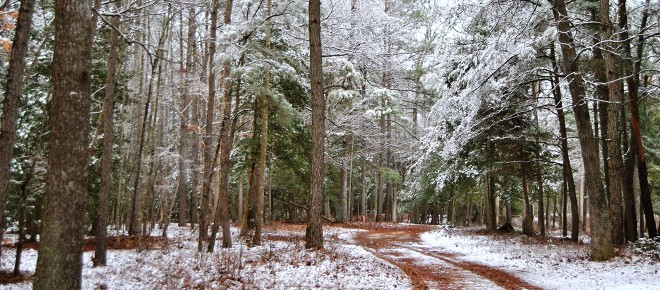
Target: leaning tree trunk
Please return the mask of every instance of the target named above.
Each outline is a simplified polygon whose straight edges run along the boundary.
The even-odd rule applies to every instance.
[[[10,175],[10,168],[19,115],[19,99],[23,85],[23,81],[25,66],[25,61],[28,50],[32,17],[36,0],[22,0],[19,9],[19,15],[12,45],[11,56],[9,61],[9,65],[2,110],[0,117],[0,243],[3,239],[4,229],[4,214],[7,198],[7,191]],[[0,246],[0,255],[2,251]]]
[[[320,0],[309,0],[309,33],[310,55],[310,75],[311,91],[312,113],[312,145],[310,195],[308,201],[308,222],[306,230],[305,247],[315,249],[323,249],[323,236],[321,215],[323,196],[324,162],[325,110],[325,99],[323,93],[322,60],[320,16]]]
[[[91,100],[92,37],[93,31],[90,1],[82,0],[55,1],[55,42],[53,54],[52,71],[53,94],[50,120],[51,128],[48,155],[48,167],[44,200],[44,208],[40,246],[33,289],[81,289],[82,255],[85,201],[87,194],[88,168],[87,147],[89,143],[89,127]]]
[[[579,227],[580,223],[579,218],[579,209],[572,167],[570,162],[565,115],[563,108],[562,96],[559,84],[559,69],[556,61],[554,43],[551,47],[551,58],[553,69],[553,76],[550,80],[553,88],[553,95],[557,112],[559,124],[561,140],[562,162],[563,175],[566,185],[565,197],[567,195],[570,200],[571,208],[571,240],[577,243],[579,236]],[[566,209],[564,205],[564,216],[566,215]],[[566,205],[566,198],[564,198],[563,204]],[[566,219],[564,219],[564,223],[567,223]]]
[[[589,203],[591,216],[590,220],[592,241],[591,246],[591,258],[597,261],[608,260],[614,256],[614,251],[611,233],[611,221],[608,203],[608,199],[601,181],[597,146],[589,116],[589,111],[585,95],[584,82],[578,68],[578,60],[571,30],[571,26],[564,0],[551,0],[553,7],[553,14],[556,22],[563,59],[563,64],[570,90],[574,108],[574,113],[577,126],[585,173],[585,177],[590,199]]]

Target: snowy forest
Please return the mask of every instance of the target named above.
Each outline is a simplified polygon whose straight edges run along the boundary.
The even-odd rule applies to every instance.
[[[656,0],[223,0],[3,0],[0,11],[0,288],[19,289],[281,289],[299,288],[416,289],[542,289],[623,287],[654,289],[660,262],[660,3]]]

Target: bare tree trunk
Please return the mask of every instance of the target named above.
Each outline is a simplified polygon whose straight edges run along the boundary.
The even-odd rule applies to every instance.
[[[568,13],[563,0],[551,0],[555,20],[557,24],[559,40],[563,57],[564,69],[571,94],[582,154],[586,180],[590,198],[590,220],[592,241],[591,246],[591,259],[598,261],[608,260],[614,256],[614,252],[611,231],[611,220],[608,203],[608,198],[600,178],[597,145],[589,117],[589,112],[586,101],[583,80],[577,65],[577,54],[575,50]]]
[[[323,93],[322,60],[320,16],[320,0],[309,0],[309,32],[310,54],[310,76],[312,100],[312,152],[311,171],[310,194],[308,201],[308,221],[306,232],[305,247],[309,249],[323,249],[323,236],[321,214],[323,191],[324,168],[325,128],[325,99]]]
[[[487,173],[484,177],[483,182],[485,197],[485,202],[486,206],[485,211],[485,221],[487,230],[492,231],[496,230],[496,224],[495,201],[495,194],[494,183],[495,185],[494,179],[491,173]]]
[[[208,235],[208,217],[210,198],[209,194],[210,192],[213,162],[212,150],[213,120],[215,105],[215,57],[216,47],[217,21],[219,5],[219,0],[213,0],[211,6],[211,16],[209,50],[208,68],[209,73],[208,84],[208,95],[205,125],[205,134],[203,138],[204,148],[203,155],[204,165],[202,183],[202,189],[199,222],[198,252],[203,251],[203,243]]]
[[[220,168],[220,173],[218,179],[218,196],[219,198],[215,212],[211,238],[208,247],[208,252],[212,252],[214,247],[216,237],[219,225],[223,230],[223,242],[222,247],[227,248],[231,247],[231,240],[229,218],[228,198],[230,162],[229,157],[233,143],[232,113],[231,82],[228,78],[230,73],[230,65],[229,61],[225,61],[223,68],[223,73],[220,80],[223,84],[224,91],[223,100],[223,112],[220,131],[219,144],[220,150],[217,162]],[[231,25],[231,15],[233,4],[233,0],[226,0],[224,21],[225,25]]]
[[[22,0],[19,9],[19,15],[12,45],[11,56],[9,62],[8,73],[5,86],[2,113],[0,116],[0,243],[3,239],[4,231],[4,215],[7,199],[7,189],[10,177],[10,169],[19,115],[19,100],[23,86],[23,80],[25,68],[25,61],[28,49],[32,22],[32,17],[36,1],[34,0]],[[0,258],[2,250],[0,245]]]
[[[41,238],[33,289],[81,289],[84,204],[87,195],[89,127],[91,100],[91,60],[93,34],[91,5],[89,1],[71,0],[55,2],[55,40],[52,69],[53,96],[51,106],[51,126],[44,203]],[[70,128],[80,128],[75,131]]]
[[[541,162],[537,161],[536,163],[538,170],[536,177],[536,180],[538,188],[537,192],[538,194],[538,221],[539,229],[541,237],[545,237],[546,233],[546,226],[545,222],[547,219],[545,215],[544,208],[544,202],[543,173]],[[541,131],[539,123],[538,112],[538,102],[536,107],[535,105],[534,116],[536,127],[537,134],[540,135]],[[533,97],[538,101],[538,97],[540,89],[539,87],[540,83],[535,81],[532,86]],[[536,151],[537,159],[541,160],[541,155],[540,148],[537,147]],[[538,136],[535,142],[539,142]]]
[[[94,266],[103,266],[107,265],[106,249],[107,229],[108,213],[110,192],[112,181],[112,162],[113,130],[112,118],[114,109],[115,86],[117,73],[117,57],[119,48],[118,45],[119,39],[118,32],[113,29],[110,32],[108,62],[107,66],[108,70],[106,78],[105,99],[103,109],[103,150],[101,160],[101,182],[97,209],[98,213],[96,230],[96,250],[93,260]],[[113,27],[119,27],[119,17],[113,17],[112,22]],[[115,6],[119,8],[122,1],[115,1]]]
[[[163,47],[167,35],[169,24],[169,17],[166,17],[164,27],[159,38],[156,53],[151,64],[151,73],[148,87],[147,98],[143,114],[142,127],[137,157],[135,161],[136,173],[133,189],[129,227],[129,235],[133,236],[139,234],[141,218],[140,219],[141,213],[140,209],[142,204],[139,188],[140,183],[143,154],[147,134],[149,119],[149,110],[152,96],[154,95],[154,80],[157,76],[160,82],[160,76],[159,72],[161,67],[161,61],[164,52]],[[168,12],[168,15],[171,11],[171,7]],[[155,114],[150,115],[154,116]]]
[[[185,68],[182,61],[180,69],[184,77],[182,93],[179,110],[180,117],[179,138],[179,170],[177,191],[179,219],[178,226],[187,226],[188,204],[188,200],[187,196],[190,191],[189,186],[190,158],[189,154],[190,150],[190,142],[192,135],[190,132],[191,125],[190,123],[192,110],[192,98],[190,94],[190,79],[192,75],[194,38],[194,24],[195,14],[194,9],[190,8],[188,17],[189,21],[186,44],[186,51]],[[183,51],[183,35],[180,35],[180,50]]]
[[[569,153],[565,115],[563,108],[562,96],[559,84],[559,68],[556,59],[554,43],[550,48],[551,59],[553,68],[553,76],[550,80],[553,88],[553,95],[557,112],[560,130],[562,158],[562,168],[564,180],[563,216],[563,223],[567,224],[567,208],[566,210],[567,196],[570,200],[571,208],[571,240],[577,243],[579,236],[579,216],[580,216],[573,172],[569,157]],[[567,234],[564,230],[564,237]],[[567,228],[564,224],[563,229]]]
[[[534,236],[533,221],[533,213],[530,204],[529,194],[526,174],[522,172],[521,177],[522,187],[523,209],[522,215],[523,223],[523,234],[530,236]]]
[[[609,91],[608,118],[607,132],[608,164],[609,168],[608,173],[610,177],[606,179],[610,197],[609,204],[612,217],[612,240],[615,245],[624,245],[623,222],[622,193],[623,160],[621,152],[620,135],[619,116],[623,102],[623,98],[622,94],[623,89],[621,81],[619,79],[621,74],[617,68],[617,60],[613,52],[616,48],[611,44],[614,28],[609,16],[609,0],[600,0],[600,19],[604,29],[603,41],[605,65]]]
[[[366,222],[367,218],[367,191],[368,189],[366,179],[366,161],[362,159],[361,172],[361,178],[360,176],[361,183],[361,187],[362,189],[360,199],[361,203],[360,203],[362,219],[363,222]]]
[[[260,96],[261,100],[262,98],[260,110],[261,118],[261,123],[259,143],[259,157],[255,176],[256,180],[255,185],[256,185],[255,200],[253,200],[255,213],[255,233],[253,237],[253,245],[261,245],[261,235],[264,217],[264,200],[265,178],[265,170],[267,157],[268,135],[268,131],[270,100],[269,84],[270,82],[269,70],[267,68],[264,74],[264,81],[263,86],[266,93],[262,93]],[[270,49],[270,44],[271,26],[270,22],[266,22],[266,40],[265,47],[268,52]],[[271,10],[271,0],[267,0],[267,17],[270,16]]]
[[[634,187],[635,155],[631,147],[632,140],[629,141],[628,137],[626,111],[624,106],[620,106],[620,111],[619,115],[621,127],[624,158],[624,170],[623,184],[624,206],[624,229],[626,241],[636,241],[638,237],[637,234],[637,222]],[[620,29],[619,36],[624,51],[623,58],[624,77],[628,86],[629,95],[637,94],[637,84],[635,78],[632,74],[634,70],[631,58],[631,47],[628,29],[628,25],[626,4],[626,0],[618,0],[619,7],[618,12]]]
[[[632,140],[630,148],[636,155],[638,176],[640,189],[640,200],[642,211],[644,214],[644,220],[647,226],[648,235],[652,238],[657,236],[657,230],[654,225],[655,223],[649,183],[648,182],[648,172],[646,163],[645,150],[643,146],[641,133],[639,112],[638,103],[639,105],[638,95],[643,48],[645,41],[645,35],[640,32],[636,49],[635,63],[632,66],[632,74],[626,78],[629,90],[629,97],[628,101],[631,112],[631,130]],[[650,2],[647,0],[645,6],[640,27],[640,31],[646,29],[649,16]],[[631,41],[624,41],[624,48],[629,57],[625,59],[631,59],[629,46]],[[622,3],[625,4],[625,0],[621,0]]]
[[[336,214],[336,222],[342,223],[346,222],[347,196],[347,174],[346,165],[343,157],[341,160],[339,176],[339,189],[338,204]],[[342,149],[344,153],[344,157],[347,155],[346,153],[348,149],[346,137],[342,137]]]
[[[240,172],[239,177],[238,192],[237,219],[238,221],[242,221],[243,217],[243,174],[241,173]]]

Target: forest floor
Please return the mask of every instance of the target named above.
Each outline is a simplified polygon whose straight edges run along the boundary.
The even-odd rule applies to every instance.
[[[657,279],[660,263],[657,252],[638,253],[632,246],[619,250],[616,258],[607,262],[589,262],[588,243],[576,244],[556,236],[530,238],[517,234],[488,233],[478,228],[452,228],[444,226],[425,226],[402,224],[366,223],[352,223],[324,226],[325,250],[318,252],[304,250],[304,225],[276,224],[265,227],[263,245],[249,248],[245,241],[239,238],[237,229],[232,228],[233,247],[229,249],[217,249],[212,253],[197,253],[197,229],[171,225],[166,239],[158,237],[163,233],[154,231],[151,238],[135,240],[120,236],[121,232],[110,232],[121,238],[112,237],[115,241],[108,253],[108,267],[92,267],[93,247],[87,247],[83,257],[83,289],[346,289],[564,289],[568,288],[591,289],[660,289]],[[21,277],[12,277],[8,273],[13,269],[15,249],[4,247],[0,263],[0,289],[30,289],[36,262],[38,244],[24,248]]]

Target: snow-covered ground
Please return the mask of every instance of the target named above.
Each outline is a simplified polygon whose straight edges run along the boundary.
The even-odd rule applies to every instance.
[[[652,258],[625,253],[607,262],[589,262],[588,245],[577,245],[567,242],[563,243],[554,238],[543,242],[518,235],[512,236],[504,235],[500,237],[489,235],[475,235],[473,229],[456,229],[436,228],[438,229],[421,234],[422,245],[430,249],[442,249],[447,252],[457,254],[456,258],[478,263],[498,268],[513,274],[534,285],[547,289],[660,289],[660,263]]]
[[[239,241],[237,229],[232,229],[234,247],[230,249],[217,249],[212,253],[197,253],[197,234],[189,229],[170,226],[169,234],[170,244],[162,249],[142,250],[108,250],[108,267],[92,267],[93,252],[85,252],[83,259],[83,289],[269,289],[316,289],[320,288],[345,289],[406,289],[411,287],[406,274],[388,263],[377,258],[359,246],[351,245],[350,239],[357,230],[353,229],[331,228],[324,229],[326,251],[318,252],[305,250],[302,238],[304,228],[293,230],[281,229],[275,230],[266,230],[266,239],[273,238],[264,242],[263,246],[248,248],[244,242]],[[28,249],[23,252],[23,260],[21,268],[24,272],[33,273],[36,265],[37,251]],[[4,249],[1,264],[2,271],[12,271],[15,253],[14,249]],[[0,285],[0,289],[31,289],[31,281],[18,284]]]
[[[108,252],[108,266],[93,268],[91,259],[94,252],[85,252],[83,259],[83,289],[319,289],[408,289],[412,287],[409,277],[400,269],[377,257],[357,244],[354,235],[361,230],[324,226],[326,250],[319,252],[304,250],[304,226],[279,225],[265,229],[264,244],[258,247],[248,247],[238,237],[237,229],[232,229],[234,247],[230,249],[217,249],[212,253],[197,253],[197,232],[171,225],[169,232],[169,244],[158,249],[144,250],[112,250]],[[592,262],[588,260],[588,245],[579,245],[554,239],[541,241],[517,235],[485,235],[477,233],[474,228],[452,229],[433,227],[430,231],[421,234],[420,241],[414,246],[432,252],[452,254],[452,258],[482,264],[506,271],[533,285],[546,289],[660,289],[659,276],[660,264],[657,259],[631,254],[628,250],[609,262]],[[37,251],[29,249],[24,251],[21,269],[26,273],[33,273],[36,265]],[[15,253],[13,249],[4,249],[1,261],[1,271],[12,271]],[[0,285],[0,289],[31,289],[31,281],[18,284]],[[420,263],[433,257],[419,255]]]

